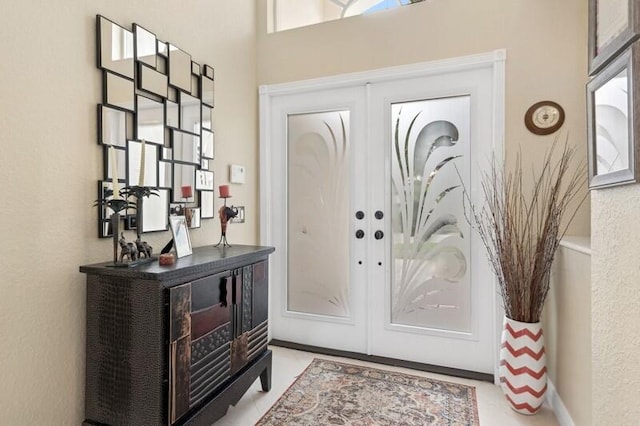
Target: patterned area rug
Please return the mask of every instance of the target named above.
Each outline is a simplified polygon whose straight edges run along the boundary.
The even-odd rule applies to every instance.
[[[256,426],[295,425],[307,426],[322,425],[347,425],[352,426],[395,425],[479,425],[476,396],[474,387],[399,373],[319,359],[314,359],[309,366],[260,420]]]

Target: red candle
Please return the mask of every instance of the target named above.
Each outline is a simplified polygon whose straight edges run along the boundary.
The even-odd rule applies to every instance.
[[[183,198],[187,199],[192,197],[193,194],[192,187],[188,185],[181,187],[182,197]]]
[[[229,186],[230,185],[220,185],[219,188],[219,194],[220,198],[226,198],[230,197]]]

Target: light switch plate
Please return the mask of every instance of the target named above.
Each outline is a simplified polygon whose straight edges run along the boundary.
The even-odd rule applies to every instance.
[[[233,183],[238,183],[240,184],[245,183],[245,167],[241,165],[232,165],[234,164],[230,165],[230,182]]]

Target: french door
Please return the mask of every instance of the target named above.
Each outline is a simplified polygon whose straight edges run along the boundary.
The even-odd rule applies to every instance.
[[[504,54],[495,53],[468,58],[307,82],[261,87],[261,243],[277,247],[272,259],[270,323],[272,338],[301,344],[381,356],[493,374],[495,369],[496,343],[495,286],[482,246],[465,219],[465,187],[473,203],[481,202],[480,175],[493,150],[501,149],[501,127]]]

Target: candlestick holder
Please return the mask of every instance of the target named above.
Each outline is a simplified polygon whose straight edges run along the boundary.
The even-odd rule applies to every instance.
[[[219,242],[213,246],[218,248],[221,244],[225,247],[231,247],[227,240],[226,233],[228,221],[233,218],[237,216],[238,212],[237,208],[233,207],[234,206],[228,207],[227,204],[227,198],[231,198],[231,196],[229,195],[218,197],[224,199],[224,205],[220,207],[219,212],[220,221],[221,225],[221,236]]]
[[[113,213],[110,216],[110,222],[113,239],[113,264],[107,266],[116,266],[119,264],[118,259],[118,252],[120,232],[120,212],[128,208],[133,208],[136,206],[126,199],[120,198],[108,198],[114,195],[113,190],[109,189],[105,189],[103,196],[105,197],[94,201],[94,207],[106,207],[112,210]],[[120,190],[118,196],[122,193]]]
[[[152,256],[152,247],[146,241],[142,241],[141,237],[143,230],[143,197],[159,196],[157,189],[152,187],[140,186],[127,186],[122,191],[125,197],[133,197],[136,203],[132,203],[136,212],[136,230],[137,238],[135,243],[126,243],[123,234],[118,242],[121,247],[123,253],[128,252],[129,260],[125,265],[132,266],[151,262],[155,260]],[[130,246],[135,246],[135,254],[132,258],[131,254],[134,252]],[[122,254],[120,261],[122,264]],[[144,260],[142,257],[144,254]]]

